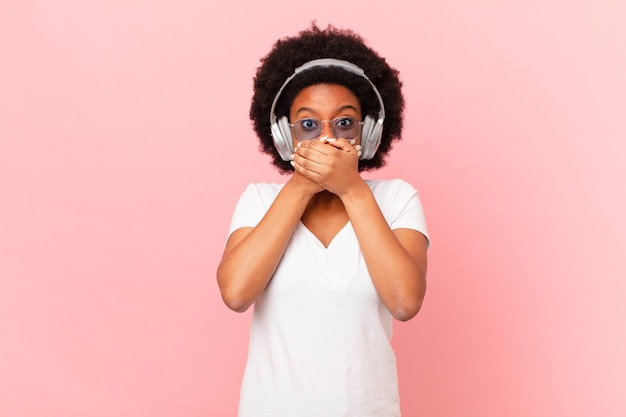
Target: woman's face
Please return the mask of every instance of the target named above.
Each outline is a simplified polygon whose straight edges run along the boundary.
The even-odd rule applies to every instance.
[[[360,126],[351,128],[353,122],[359,124],[362,120],[361,108],[358,98],[346,87],[336,84],[316,84],[305,88],[296,96],[290,110],[290,122],[293,124],[299,120],[306,119],[316,119],[314,120],[307,120],[305,124],[298,127],[292,127],[293,147],[302,139],[298,133],[305,129],[315,131],[316,122],[321,120],[321,133],[316,138],[327,136],[335,138],[356,139],[356,143],[360,144]]]

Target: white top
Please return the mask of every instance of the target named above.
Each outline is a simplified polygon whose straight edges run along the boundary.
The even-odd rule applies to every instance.
[[[381,301],[372,283],[352,225],[348,222],[335,237],[327,248],[300,222],[296,228],[276,272],[265,290],[254,304],[247,363],[241,389],[239,417],[399,417],[400,413],[395,356],[390,343],[392,332],[392,316]],[[367,181],[391,229],[406,228],[418,230],[428,237],[423,210],[416,190],[404,180]],[[283,185],[279,184],[250,184],[241,196],[234,212],[230,232],[242,227],[253,227],[261,220]]]

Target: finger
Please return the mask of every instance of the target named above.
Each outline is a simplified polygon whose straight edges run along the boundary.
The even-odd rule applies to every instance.
[[[336,138],[338,139],[333,139],[329,143],[338,148],[345,151],[348,151],[352,149],[356,142],[356,140],[348,140],[344,138]]]
[[[350,153],[356,153],[360,158],[361,152],[361,146],[356,144],[356,139],[348,140],[343,138],[335,139],[331,138],[327,140],[328,144],[332,145],[336,148],[343,151]]]
[[[301,147],[297,149],[295,154],[294,154],[292,162],[292,166],[297,170],[306,176],[308,176],[312,173],[318,173],[322,164],[321,164],[319,160],[315,158],[315,151],[309,148],[303,149],[305,148]]]
[[[346,141],[345,139],[336,139],[323,136],[317,140],[313,140],[304,142],[300,142],[297,144],[297,148],[301,148],[314,149],[325,155],[331,154],[333,149],[344,150],[348,150],[350,145]],[[331,145],[333,147],[325,146],[327,145]]]
[[[309,159],[318,160],[318,157],[322,156],[331,156],[337,151],[342,151],[348,153],[354,154],[359,158],[361,154],[361,145],[355,145],[356,140],[349,140],[342,138],[337,139],[326,137],[322,137],[317,140],[304,141],[297,144],[295,152],[299,153],[300,155]]]
[[[327,146],[330,142],[328,143],[324,137],[324,141],[320,140],[314,140],[303,142],[299,142],[296,147],[295,152],[299,154],[308,158],[315,158],[320,155],[330,155],[334,151],[336,151],[336,148]]]

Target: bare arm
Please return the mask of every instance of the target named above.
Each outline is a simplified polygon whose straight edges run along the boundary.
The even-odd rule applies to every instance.
[[[303,144],[297,148],[294,161],[296,170],[312,180],[321,184],[324,188],[340,197],[354,229],[373,283],[382,301],[395,318],[402,321],[409,320],[417,314],[421,307],[426,288],[426,279],[427,259],[426,255],[427,241],[424,235],[415,230],[405,229],[391,230],[384,217],[370,189],[358,173],[358,146],[354,147],[347,141],[341,139],[332,141],[332,146],[314,141]]]
[[[419,312],[425,294],[427,261],[426,253],[427,241],[424,235],[417,231],[410,229],[403,229],[391,230],[380,210],[368,186],[364,182],[341,196],[356,234],[369,272],[373,283],[382,301],[396,319],[403,321],[409,320]]]
[[[217,270],[217,279],[223,300],[228,307],[235,311],[240,312],[246,311],[263,291],[273,275],[282,257],[288,242],[304,211],[312,195],[321,190],[320,186],[295,173],[279,193],[272,205],[257,226],[253,228],[248,227],[239,229],[233,232],[227,241],[223,256]]]

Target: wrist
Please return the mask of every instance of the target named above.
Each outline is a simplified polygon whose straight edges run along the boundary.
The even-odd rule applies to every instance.
[[[299,199],[304,200],[308,202],[312,197],[323,189],[322,187],[297,172],[295,172],[285,185],[285,188]]]
[[[371,196],[371,191],[368,185],[363,179],[359,177],[359,181],[355,181],[350,187],[346,188],[345,192],[340,195],[339,196],[344,204],[346,205],[360,201],[364,198]]]

